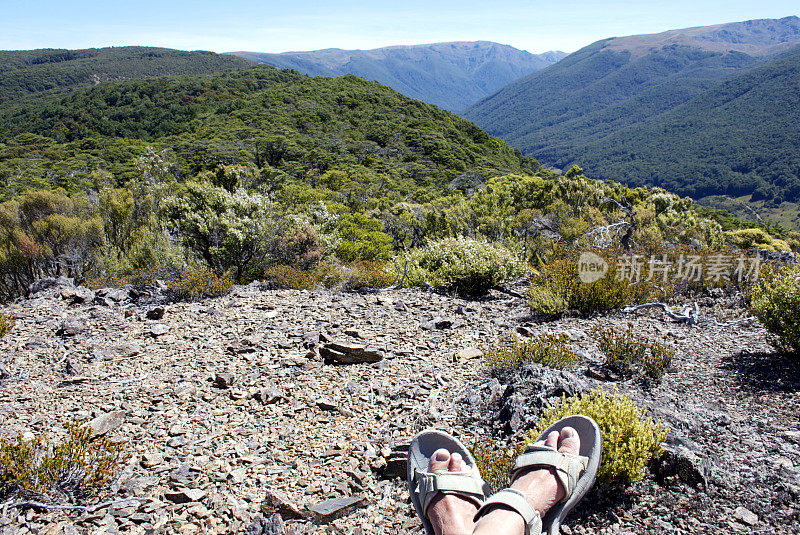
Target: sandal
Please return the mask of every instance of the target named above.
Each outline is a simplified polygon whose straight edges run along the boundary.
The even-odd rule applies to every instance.
[[[474,502],[480,508],[483,504],[490,490],[479,474],[474,458],[467,448],[457,439],[442,431],[430,429],[419,433],[411,442],[408,453],[407,474],[410,496],[418,515],[422,521],[428,535],[434,535],[434,530],[426,514],[427,509],[436,494],[441,493],[458,495]],[[429,461],[434,452],[442,448],[446,449],[451,453],[459,453],[468,467],[466,471],[456,472],[444,471],[428,472]]]
[[[476,521],[491,510],[494,505],[501,505],[514,511],[521,515],[525,523],[525,535],[538,535],[543,532],[552,535],[558,535],[561,523],[566,516],[588,492],[594,483],[601,459],[602,445],[602,438],[600,430],[595,421],[588,417],[579,415],[563,418],[552,425],[542,433],[537,441],[544,440],[551,431],[560,431],[565,427],[575,428],[580,440],[580,451],[578,455],[563,453],[542,445],[528,444],[524,452],[516,459],[512,474],[512,482],[520,471],[535,468],[553,468],[564,490],[564,497],[541,518],[537,510],[530,506],[522,492],[509,488],[500,491],[484,502],[475,517]]]

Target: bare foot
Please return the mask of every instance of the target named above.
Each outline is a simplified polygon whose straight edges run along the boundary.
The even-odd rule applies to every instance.
[[[538,511],[541,517],[545,516],[546,512],[563,498],[565,491],[556,476],[554,469],[532,469],[519,473],[510,487],[524,494],[529,504]],[[524,522],[521,516],[514,511],[499,506],[482,517],[475,526],[474,535],[504,533],[517,535],[524,533]],[[549,434],[544,441],[537,442],[560,452],[579,455],[580,447],[580,440],[576,431],[570,427],[565,427],[560,433],[555,431]]]
[[[426,513],[437,535],[464,535],[472,533],[474,526],[473,519],[477,511],[477,504],[465,497],[452,494],[439,493],[431,501]],[[445,449],[439,449],[434,453],[429,462],[428,472],[460,472],[468,469],[459,453],[451,453]]]

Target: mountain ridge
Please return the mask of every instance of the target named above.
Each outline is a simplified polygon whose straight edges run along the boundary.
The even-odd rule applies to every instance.
[[[415,45],[397,45],[365,50],[352,50],[333,48],[311,51],[299,51],[279,53],[233,52],[229,54],[280,68],[290,68],[311,76],[336,76],[352,74],[387,85],[408,96],[434,104],[450,111],[458,111],[499,89],[507,83],[553,64],[566,55],[562,52],[550,51],[537,55],[510,46],[488,41],[455,41]]]

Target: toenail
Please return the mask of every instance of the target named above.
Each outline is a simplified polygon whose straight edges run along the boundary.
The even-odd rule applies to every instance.
[[[446,451],[442,450],[435,452],[434,456],[434,460],[439,461],[444,461],[448,460],[449,456],[449,455]]]

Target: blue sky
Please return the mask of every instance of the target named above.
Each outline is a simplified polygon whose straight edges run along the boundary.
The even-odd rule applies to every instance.
[[[417,44],[443,41],[484,40],[496,41],[534,52],[556,49],[572,51],[604,37],[657,32],[671,29],[759,18],[777,18],[800,13],[797,0],[729,0],[725,1],[675,0],[668,2],[641,0],[566,0],[534,1],[478,0],[441,1],[429,0],[361,1],[267,0],[189,1],[151,0],[106,2],[79,0],[41,1],[0,0],[0,49],[79,48],[121,45],[149,45],[191,50],[276,52],[328,48],[373,48],[397,44]]]

